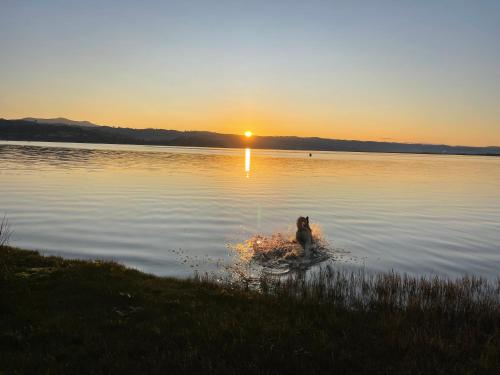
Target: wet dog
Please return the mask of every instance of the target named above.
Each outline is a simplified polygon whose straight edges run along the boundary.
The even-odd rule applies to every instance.
[[[309,223],[309,217],[302,217],[302,216],[297,219],[297,227],[296,238],[297,242],[301,245],[304,250],[304,255],[309,257],[311,249],[313,242],[312,232]]]

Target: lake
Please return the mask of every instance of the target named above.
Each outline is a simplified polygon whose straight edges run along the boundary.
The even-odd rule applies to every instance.
[[[194,268],[201,271],[214,270],[219,262],[231,262],[235,255],[228,245],[242,242],[256,234],[269,235],[276,232],[293,234],[296,217],[306,215],[322,228],[323,235],[341,255],[333,262],[337,267],[362,268],[372,271],[394,270],[418,275],[429,274],[453,277],[472,274],[493,278],[500,274],[500,163],[499,157],[328,152],[287,151],[81,144],[1,141],[0,146],[0,214],[8,217],[13,233],[10,243],[17,246],[72,258],[112,259],[150,273],[183,277],[192,275]]]

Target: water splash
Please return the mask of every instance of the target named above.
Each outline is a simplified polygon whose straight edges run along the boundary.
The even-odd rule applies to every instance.
[[[268,236],[260,235],[256,235],[241,243],[228,245],[229,248],[234,251],[238,258],[231,270],[241,275],[245,274],[247,278],[251,273],[260,273],[280,275],[287,274],[292,271],[304,271],[315,265],[335,257],[335,252],[333,248],[323,236],[320,226],[312,223],[311,227],[313,238],[313,243],[310,254],[306,256],[302,247],[295,240],[295,234],[290,231],[285,233],[276,232]]]

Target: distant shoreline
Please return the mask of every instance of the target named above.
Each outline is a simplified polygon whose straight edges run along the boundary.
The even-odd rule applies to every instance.
[[[424,155],[447,156],[471,156],[494,157],[500,157],[500,153],[494,153],[490,154],[484,153],[479,153],[475,154],[471,153],[446,153],[424,152],[379,151],[355,151],[333,150],[301,149],[268,148],[252,147],[241,147],[219,146],[205,146],[171,145],[164,145],[141,143],[127,143],[105,142],[64,141],[46,140],[4,139],[0,138],[0,145],[9,145],[5,142],[18,142],[41,143],[63,144],[68,143],[78,145],[107,145],[111,146],[115,145],[120,146],[142,146],[163,147],[167,147],[211,149],[239,149],[243,150],[247,148],[258,150],[280,151],[303,152],[307,154],[313,152],[351,153],[364,153],[381,154]]]
[[[159,129],[135,129],[93,125],[89,126],[57,123],[42,123],[30,120],[10,120],[0,119],[0,140],[7,141],[46,142],[54,142],[92,144],[108,144],[158,146],[198,147],[225,148],[243,148],[313,152],[354,152],[403,154],[448,155],[500,156],[500,147],[494,146],[482,147],[427,144],[330,139],[314,137],[276,136],[253,136],[249,138],[240,135],[198,131],[183,131]]]

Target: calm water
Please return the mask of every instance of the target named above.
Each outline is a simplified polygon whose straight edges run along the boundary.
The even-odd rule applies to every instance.
[[[185,276],[193,274],[193,266],[202,270],[214,269],[218,258],[228,262],[232,256],[226,244],[241,242],[255,234],[291,231],[298,215],[310,215],[311,221],[321,225],[324,235],[334,247],[348,252],[338,266],[363,267],[376,271],[393,269],[416,274],[435,274],[452,276],[475,274],[491,277],[500,276],[500,158],[488,157],[313,152],[312,158],[306,152],[224,149],[2,142],[0,146],[0,212],[7,215],[14,231],[11,244],[69,257],[114,259],[146,271],[163,275]]]

